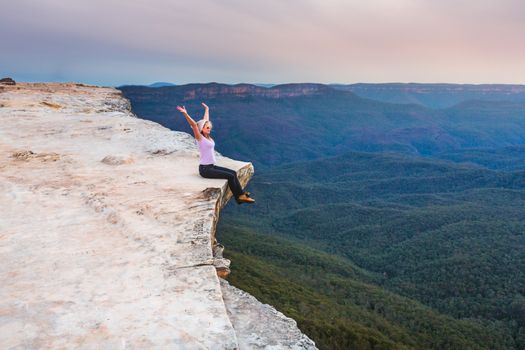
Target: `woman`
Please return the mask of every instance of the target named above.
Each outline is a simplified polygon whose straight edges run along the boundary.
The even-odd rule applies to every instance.
[[[193,131],[199,147],[200,155],[200,159],[199,172],[202,177],[206,178],[223,179],[227,179],[229,187],[238,203],[253,203],[256,201],[250,197],[248,192],[244,192],[238,179],[237,174],[234,170],[229,169],[215,165],[216,162],[214,149],[215,143],[210,134],[213,125],[209,119],[209,107],[203,103],[202,104],[205,109],[203,119],[197,122],[192,119],[187,112],[184,106],[177,106],[177,109],[183,114],[190,125]]]

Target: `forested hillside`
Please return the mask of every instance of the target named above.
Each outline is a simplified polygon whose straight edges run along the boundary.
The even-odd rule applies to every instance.
[[[348,260],[376,277],[368,281],[390,292],[422,303],[436,312],[460,320],[501,328],[494,340],[503,335],[516,339],[515,347],[522,349],[525,345],[525,209],[525,172],[503,172],[423,158],[395,155],[383,155],[360,153],[350,153],[343,156],[282,166],[261,174],[252,180],[251,191],[257,195],[258,203],[253,208],[231,205],[224,211],[218,232],[233,243],[232,249],[236,249],[237,237],[232,237],[232,232],[247,232],[264,237],[278,236]],[[245,278],[243,268],[239,267],[242,276],[237,276],[241,281]],[[250,255],[260,256],[246,246]],[[321,272],[315,277],[321,280],[325,278]],[[253,244],[261,244],[258,238]],[[272,267],[271,259],[266,263]]]
[[[198,120],[202,111],[198,104],[205,100],[212,108],[211,113],[218,150],[228,156],[253,162],[257,169],[249,188],[257,202],[253,206],[230,204],[221,213],[217,234],[226,247],[225,255],[233,260],[231,282],[297,320],[301,329],[325,349],[525,349],[525,126],[525,104],[514,101],[462,101],[449,108],[431,109],[415,104],[385,103],[361,98],[351,93],[316,84],[278,86],[267,89],[250,85],[195,84],[190,86],[161,88],[127,87],[123,89],[138,116],[158,121],[176,130],[189,131],[189,127],[174,107],[183,103]]]

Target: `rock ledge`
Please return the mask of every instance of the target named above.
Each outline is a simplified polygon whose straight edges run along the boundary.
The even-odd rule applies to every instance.
[[[0,92],[0,202],[3,209],[0,215],[0,275],[3,285],[0,289],[0,348],[24,348],[113,349],[136,348],[215,349],[244,349],[243,336],[230,320],[236,317],[228,307],[225,286],[221,286],[215,266],[227,264],[213,254],[214,233],[220,210],[230,196],[225,180],[204,180],[197,173],[198,153],[192,137],[134,117],[128,101],[115,89],[73,84],[18,84],[3,86]],[[219,164],[238,170],[241,179],[245,184],[254,172],[251,164],[232,160],[218,155]],[[298,348],[289,342],[267,341],[271,348]],[[260,303],[249,306],[251,315],[256,314]],[[313,344],[300,341],[300,348],[314,348]]]

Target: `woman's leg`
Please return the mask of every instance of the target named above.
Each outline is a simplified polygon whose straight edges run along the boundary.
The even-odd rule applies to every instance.
[[[235,171],[225,168],[214,166],[206,166],[204,167],[200,167],[199,171],[201,176],[208,178],[223,179],[227,179],[229,187],[233,194],[236,199],[243,193],[242,188],[238,179]]]
[[[235,187],[239,188],[240,190],[240,194],[244,193],[244,192],[241,185],[237,175],[237,172],[231,169],[230,169],[223,167],[218,166],[214,166],[214,168],[219,170],[227,172],[233,175],[234,177]]]

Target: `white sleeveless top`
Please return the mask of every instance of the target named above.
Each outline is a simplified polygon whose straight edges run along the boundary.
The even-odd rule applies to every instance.
[[[201,141],[197,141],[199,147],[200,155],[200,164],[203,165],[215,164],[216,162],[214,147],[215,147],[215,142],[212,140],[207,139],[206,137],[202,136],[200,140]]]

